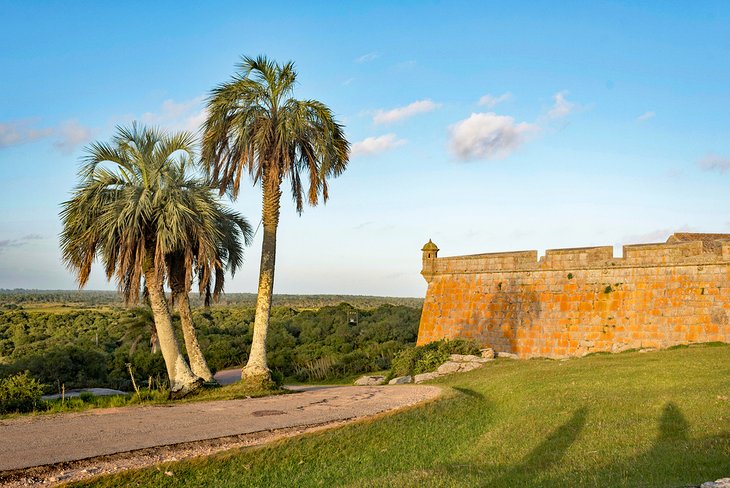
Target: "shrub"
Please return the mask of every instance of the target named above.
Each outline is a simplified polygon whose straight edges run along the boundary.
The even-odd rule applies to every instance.
[[[26,372],[3,379],[0,379],[0,414],[22,412],[29,412],[35,410],[40,403],[43,390],[43,385],[33,378]]]
[[[480,350],[480,344],[473,340],[458,339],[450,340],[443,339],[422,346],[410,347],[399,352],[394,358],[392,362],[392,368],[388,378],[392,378],[400,376],[418,374],[435,370],[440,365],[449,360],[450,354],[460,354],[464,355],[475,354],[479,354]]]

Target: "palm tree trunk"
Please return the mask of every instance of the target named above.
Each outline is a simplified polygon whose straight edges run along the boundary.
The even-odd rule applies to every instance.
[[[170,384],[170,398],[180,398],[202,386],[203,380],[194,376],[182,355],[173,328],[169,308],[164,293],[162,281],[159,277],[157,272],[152,265],[147,265],[145,271],[145,279],[148,290],[150,302],[162,354],[165,362]]]
[[[266,352],[266,340],[270,318],[270,314],[274,282],[276,247],[276,237],[280,212],[281,182],[279,178],[268,177],[262,182],[263,198],[263,213],[262,217],[263,231],[263,240],[255,317],[252,344],[247,364],[242,371],[242,380],[257,386],[268,388],[273,386],[270,370],[267,365]]]
[[[178,292],[176,296],[184,340],[191,369],[195,375],[210,383],[215,382],[213,375],[209,368],[200,348],[193,322],[192,317],[188,293],[186,292]]]

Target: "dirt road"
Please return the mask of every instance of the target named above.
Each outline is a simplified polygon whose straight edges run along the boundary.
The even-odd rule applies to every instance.
[[[415,404],[438,396],[440,390],[436,387],[419,385],[356,387],[352,386],[311,389],[293,394],[250,399],[92,410],[86,412],[21,418],[0,421],[0,472],[49,465],[164,446],[169,446],[254,433],[323,425],[371,416],[383,412]]]

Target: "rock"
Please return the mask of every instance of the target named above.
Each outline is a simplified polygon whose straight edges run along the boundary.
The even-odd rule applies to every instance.
[[[493,349],[491,348],[485,348],[480,350],[482,359],[494,359],[495,357],[495,353]]]
[[[461,367],[459,371],[460,372],[464,372],[471,371],[475,369],[477,369],[483,366],[483,364],[480,359],[480,362],[474,362],[462,363]]]
[[[519,359],[517,358],[519,357],[515,354],[506,352],[498,352],[497,355],[498,358]]]
[[[415,375],[414,377],[414,381],[415,383],[419,383],[437,378],[442,375],[436,372],[430,372],[428,373],[424,373]]]
[[[357,379],[354,383],[354,385],[359,386],[372,386],[381,385],[385,383],[385,376],[374,376],[364,375]]]
[[[407,384],[411,383],[413,379],[411,375],[407,375],[405,376],[397,377],[389,381],[388,384],[393,385]]]
[[[447,361],[441,365],[437,368],[437,372],[441,375],[445,375],[454,373],[459,372],[463,363],[456,362],[452,361]]]
[[[475,355],[468,355],[450,354],[450,361],[457,362],[479,362],[477,363],[487,362],[488,360]]]
[[[706,482],[701,485],[700,484],[700,488],[730,488],[730,478],[723,478],[717,480],[713,482]]]

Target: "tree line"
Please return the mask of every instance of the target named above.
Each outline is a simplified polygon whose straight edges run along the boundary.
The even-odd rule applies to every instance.
[[[60,388],[107,387],[130,391],[132,387],[131,373],[139,385],[146,385],[151,380],[156,384],[166,383],[166,371],[162,355],[154,340],[155,324],[149,308],[71,310],[67,312],[46,312],[17,309],[0,310],[0,379],[25,371],[45,386],[46,392],[57,392]],[[273,307],[267,343],[267,362],[276,377],[290,381],[318,381],[346,377],[362,372],[388,369],[397,353],[415,343],[421,309],[395,305],[384,305],[372,310],[359,309],[344,303],[315,310],[299,310],[289,307]],[[193,308],[192,317],[200,348],[212,371],[241,366],[248,357],[252,342],[255,307]],[[177,339],[182,338],[183,332],[179,315],[174,313],[172,323]]]

